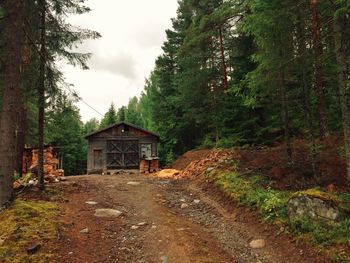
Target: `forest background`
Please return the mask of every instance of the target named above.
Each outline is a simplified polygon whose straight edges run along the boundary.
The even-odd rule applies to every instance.
[[[90,11],[82,2],[53,0],[47,1],[42,0],[37,3],[6,7],[6,1],[2,1],[0,27],[11,31],[11,24],[20,23],[25,28],[14,36],[23,40],[17,48],[22,56],[16,56],[22,65],[21,79],[13,80],[12,85],[19,82],[24,96],[15,100],[17,111],[24,113],[17,118],[21,127],[25,127],[25,145],[37,145],[43,131],[37,119],[44,107],[45,115],[41,117],[45,124],[44,143],[54,142],[60,147],[64,160],[64,169],[68,175],[85,173],[87,144],[84,135],[120,121],[129,122],[159,134],[161,138],[160,156],[164,165],[171,163],[177,157],[188,150],[198,148],[245,146],[270,146],[277,142],[284,142],[289,163],[293,163],[293,142],[295,138],[302,138],[306,140],[314,174],[317,175],[317,160],[325,138],[330,135],[344,137],[344,144],[338,151],[350,163],[350,137],[349,48],[349,16],[350,4],[347,0],[325,1],[284,1],[252,0],[241,1],[233,0],[180,0],[177,15],[172,21],[173,27],[166,31],[167,39],[162,46],[163,52],[156,60],[156,66],[147,80],[142,94],[138,97],[131,98],[128,105],[116,109],[113,104],[101,120],[92,119],[83,124],[76,104],[80,96],[63,80],[62,73],[54,66],[57,60],[64,59],[72,64],[86,68],[89,55],[68,51],[86,39],[99,37],[99,33],[85,29],[78,29],[65,22],[64,17],[71,13],[79,14]],[[5,91],[11,75],[6,75],[6,58],[11,55],[6,49],[11,37],[4,32],[1,36],[0,50],[3,64],[0,81],[1,92]],[[11,13],[15,8],[22,14],[10,22]],[[2,117],[6,113],[7,98],[2,98]]]

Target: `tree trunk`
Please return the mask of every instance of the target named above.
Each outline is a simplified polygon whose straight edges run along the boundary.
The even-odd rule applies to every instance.
[[[6,80],[3,85],[3,94],[0,125],[1,129],[0,144],[0,206],[2,206],[9,202],[12,198],[13,190],[13,176],[16,169],[17,152],[16,151],[16,139],[18,103],[22,101],[21,98],[21,54],[24,35],[23,31],[24,19],[24,1],[20,0],[6,0],[3,5],[6,11],[7,15],[6,27],[4,31],[5,42],[4,69],[4,75],[6,76]]]
[[[305,26],[304,21],[300,14],[298,17],[299,22],[297,26],[298,51],[299,55],[299,63],[301,67],[302,81],[303,91],[302,91],[304,106],[304,110],[306,118],[305,119],[305,124],[309,131],[308,137],[310,146],[309,147],[313,176],[316,177],[318,176],[318,168],[316,162],[316,144],[314,130],[314,115],[312,110],[310,94],[310,90],[308,78],[307,67],[307,53],[305,35]]]
[[[25,141],[27,126],[27,108],[26,103],[23,99],[19,106],[18,113],[18,121],[17,142],[17,155],[16,170],[21,176],[23,171],[23,156],[25,145]],[[27,92],[33,90],[30,88],[25,89],[25,87],[32,87],[33,84],[32,81],[28,81],[28,78],[32,79],[31,78],[32,73],[31,69],[31,57],[32,53],[31,52],[33,47],[31,44],[28,36],[25,36],[24,43],[22,47],[22,93],[23,98],[29,96]]]
[[[16,168],[16,172],[22,175],[23,165],[23,156],[25,144],[25,134],[27,123],[27,110],[24,104],[20,106],[18,113],[18,128],[16,133],[17,135],[17,157]]]
[[[41,31],[40,46],[41,44],[40,53],[40,67],[39,71],[38,92],[38,111],[39,109],[38,118],[38,133],[39,139],[38,144],[38,170],[39,186],[42,191],[45,187],[44,182],[44,132],[45,110],[45,83],[46,55],[46,0],[40,0],[41,14]]]
[[[315,60],[315,82],[314,84],[317,95],[317,103],[319,124],[319,128],[320,138],[323,139],[327,131],[326,124],[326,110],[325,89],[323,76],[322,55],[323,54],[322,47],[321,24],[320,12],[319,14],[318,9],[319,0],[311,0],[312,17],[313,31],[313,45]]]
[[[283,115],[283,121],[284,135],[286,143],[286,150],[289,162],[290,161],[291,163],[292,159],[292,147],[290,130],[289,119],[289,114],[288,112],[286,88],[284,82],[284,78],[282,75],[281,84],[281,91]]]
[[[340,101],[342,114],[342,120],[344,136],[344,141],[346,157],[347,167],[347,181],[350,186],[350,91],[347,85],[347,57],[346,42],[349,41],[345,38],[343,33],[348,25],[347,20],[345,16],[335,19],[333,26],[335,47],[335,52],[337,64],[337,69],[338,85],[340,97]]]
[[[285,70],[283,65],[281,63],[279,81],[280,86],[280,90],[282,106],[282,116],[284,132],[284,135],[286,143],[286,150],[289,162],[293,162],[292,155],[292,146],[290,130],[290,123],[288,105],[288,99],[286,86],[285,79]],[[281,54],[281,61],[283,61],[283,57]]]
[[[225,90],[228,89],[228,79],[227,68],[225,56],[225,50],[223,40],[223,36],[221,27],[219,27],[219,32],[220,44],[220,48],[222,64],[223,77],[224,81],[224,86]]]

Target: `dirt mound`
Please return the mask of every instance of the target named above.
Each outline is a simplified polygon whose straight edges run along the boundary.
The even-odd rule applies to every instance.
[[[314,177],[308,140],[300,139],[293,140],[293,153],[292,162],[289,162],[286,152],[286,144],[282,143],[278,144],[273,147],[258,149],[238,150],[241,157],[239,164],[240,169],[251,170],[266,177],[273,182],[273,187],[282,190],[298,190],[310,188],[317,186],[325,187],[331,184],[335,184],[340,191],[346,184],[346,163],[342,151],[342,140],[340,136],[329,136],[322,142],[317,142],[318,152],[315,157],[317,177]]]
[[[309,142],[304,139],[295,139],[292,146],[293,150],[293,158],[291,163],[288,159],[286,152],[286,143],[279,143],[272,147],[251,147],[247,149],[243,149],[237,148],[229,150],[209,150],[191,151],[186,153],[175,162],[172,168],[177,169],[182,171],[178,177],[199,177],[207,171],[214,169],[222,171],[233,171],[237,170],[241,173],[249,175],[261,175],[267,178],[267,180],[274,188],[282,190],[300,190],[310,188],[317,186],[326,187],[333,184],[338,190],[342,190],[346,184],[346,164],[343,151],[343,142],[341,136],[337,135],[333,135],[327,137],[324,141],[316,143],[319,151],[315,158],[317,169],[317,177],[313,177],[313,170],[310,153]]]
[[[181,173],[181,177],[196,176],[198,176],[202,174],[208,170],[213,169],[219,165],[222,164],[226,164],[230,163],[230,165],[233,161],[233,158],[236,156],[234,151],[232,150],[219,150],[217,151],[212,151],[207,154],[204,158],[197,160],[191,162]]]
[[[200,160],[206,157],[211,151],[212,150],[207,149],[203,149],[201,150],[197,150],[189,151],[184,154],[177,159],[171,166],[171,168],[178,170],[184,170],[191,162]]]
[[[233,150],[197,150],[193,151],[190,151],[186,153],[177,160],[172,167],[172,169],[165,169],[158,172],[154,174],[155,177],[162,178],[169,178],[178,179],[188,177],[195,177],[200,175],[204,173],[208,169],[216,167],[220,164],[220,169],[224,171],[223,165],[228,164],[232,168],[233,157],[238,158]]]

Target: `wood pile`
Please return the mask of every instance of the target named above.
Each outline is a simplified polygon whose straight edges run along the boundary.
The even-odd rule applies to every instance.
[[[44,153],[44,175],[46,176],[50,176],[57,177],[62,176],[62,171],[58,171],[59,161],[57,157],[57,154],[54,148],[55,147],[49,147],[45,148]],[[33,149],[32,151],[31,162],[31,166],[29,167],[29,171],[34,173],[37,174],[39,157],[38,154],[38,149]]]
[[[200,160],[204,158],[209,154],[213,151],[212,150],[206,149],[202,149],[200,150],[195,150],[189,151],[185,153],[180,157],[172,164],[171,165],[172,168],[178,170],[184,170],[191,162]]]
[[[26,148],[24,152],[23,157],[22,177],[14,182],[14,189],[18,189],[23,187],[37,184],[38,164],[39,158],[38,153],[38,149],[34,148]],[[46,182],[58,182],[64,175],[64,170],[59,169],[59,160],[57,157],[57,148],[50,146],[46,146],[44,150],[44,177]]]

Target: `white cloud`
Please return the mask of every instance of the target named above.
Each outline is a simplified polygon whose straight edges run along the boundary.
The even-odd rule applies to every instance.
[[[137,74],[136,61],[131,54],[125,53],[120,53],[118,54],[109,56],[97,54],[93,55],[91,59],[88,64],[89,64],[92,70],[98,70],[105,71],[109,72],[113,74],[119,75],[128,79],[137,79]]]
[[[135,0],[90,0],[87,4],[91,7],[92,12],[82,15],[68,18],[72,24],[95,30],[102,34],[102,39],[85,41],[80,47],[80,51],[93,53],[93,58],[89,61],[90,71],[85,71],[69,66],[63,68],[67,82],[74,84],[74,88],[82,98],[101,113],[105,113],[112,101],[118,108],[128,103],[129,98],[139,95],[143,88],[144,80],[150,73],[153,68],[156,57],[162,53],[161,46],[166,38],[165,30],[171,27],[171,18],[176,15],[177,5],[177,0],[149,0],[145,1]],[[78,103],[84,121],[94,117],[101,118],[98,114],[82,103]]]

